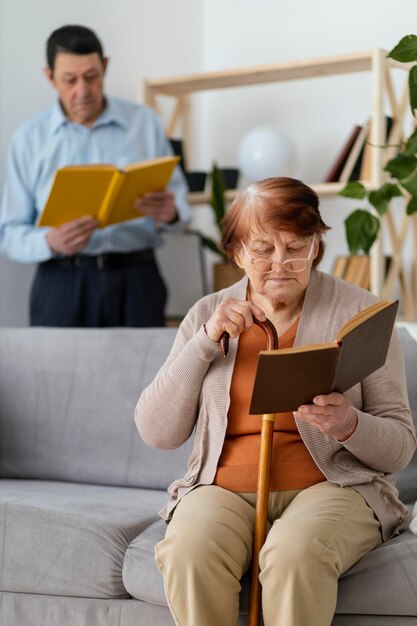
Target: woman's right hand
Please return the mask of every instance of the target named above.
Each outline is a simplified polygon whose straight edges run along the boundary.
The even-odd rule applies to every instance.
[[[228,298],[219,304],[211,317],[205,325],[205,331],[207,335],[212,341],[219,342],[220,338],[224,332],[227,332],[231,338],[236,338],[243,332],[251,327],[254,323],[253,319],[254,317],[263,323],[267,319],[263,310],[251,302],[238,300],[232,298]]]

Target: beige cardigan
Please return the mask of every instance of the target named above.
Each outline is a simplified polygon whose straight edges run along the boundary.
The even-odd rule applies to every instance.
[[[230,297],[245,300],[247,277],[231,287],[204,297],[191,308],[180,327],[169,356],[154,380],[142,393],[135,410],[135,421],[141,436],[148,445],[159,448],[171,449],[179,447],[195,432],[194,441],[185,476],[169,486],[170,499],[160,514],[168,520],[176,504],[191,489],[202,484],[212,484],[226,433],[230,384],[239,340],[231,340],[227,359],[220,357],[218,344],[208,338],[203,327],[221,300]],[[299,431],[314,460],[329,482],[342,486],[352,486],[363,496],[380,520],[384,539],[388,538],[405,526],[409,513],[398,498],[392,473],[400,470],[407,465],[416,447],[416,439],[407,397],[403,359],[398,338],[394,332],[385,366],[345,393],[358,412],[358,425],[352,436],[342,443],[302,420],[296,420]],[[295,343],[299,345],[333,340],[341,326],[356,313],[377,300],[373,294],[313,269],[307,290]]]

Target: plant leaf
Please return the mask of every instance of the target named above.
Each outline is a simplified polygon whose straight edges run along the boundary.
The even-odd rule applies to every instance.
[[[212,239],[200,233],[198,233],[200,237],[202,245],[210,250],[215,253],[226,259],[226,257],[223,252],[219,249],[218,243],[216,242]]]
[[[402,192],[398,185],[390,183],[385,183],[380,189],[374,190],[369,193],[369,200],[372,205],[377,210],[378,214],[382,216],[386,211],[388,207],[389,201],[394,197],[403,196]]]
[[[225,190],[222,174],[216,164],[214,164],[211,174],[211,204],[214,210],[216,224],[221,234],[222,230],[221,221],[225,215],[226,209],[224,194]]]
[[[401,182],[401,186],[409,192],[413,198],[417,198],[417,177],[412,177],[407,181],[403,181]]]
[[[410,106],[413,116],[415,116],[415,111],[417,108],[417,66],[413,66],[410,70],[409,75],[409,90]]]
[[[349,249],[351,255],[356,255],[362,250],[365,254],[369,253],[370,249],[375,241],[379,230],[380,224],[379,219],[368,211],[361,209],[357,209],[346,218],[345,223],[346,238],[348,243]]]
[[[363,199],[366,195],[366,190],[364,186],[360,183],[356,181],[351,181],[346,184],[345,188],[340,191],[338,195],[345,197],[357,199]]]
[[[417,61],[417,36],[413,34],[406,36],[402,38],[398,44],[388,53],[387,57],[396,60],[400,62],[404,62]]]
[[[408,156],[412,156],[416,154],[417,152],[417,128],[410,136],[407,140],[405,147],[404,154]]]
[[[384,170],[387,171],[394,177],[401,181],[409,177],[416,171],[417,167],[417,157],[403,154],[400,154],[395,157],[386,163]]]
[[[408,204],[406,210],[407,215],[411,215],[415,213],[417,213],[417,198],[413,197]]]

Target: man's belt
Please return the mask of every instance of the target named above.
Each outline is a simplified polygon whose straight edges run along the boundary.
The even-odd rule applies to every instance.
[[[94,268],[100,270],[122,268],[154,262],[155,258],[152,248],[138,251],[126,253],[107,253],[94,256],[86,255],[76,255],[51,259],[41,264],[43,265],[56,266],[65,268],[80,269]]]

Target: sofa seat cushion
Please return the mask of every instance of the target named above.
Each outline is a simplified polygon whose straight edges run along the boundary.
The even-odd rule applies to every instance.
[[[343,614],[409,616],[417,616],[417,537],[407,530],[398,536],[383,544],[367,555],[340,578],[336,614]],[[167,606],[164,590],[163,580],[156,566],[154,558],[154,545],[164,537],[166,525],[161,519],[149,526],[133,540],[126,551],[123,569],[123,581],[126,589],[134,598],[158,605]],[[243,579],[240,603],[241,611],[248,610],[250,579],[247,574]]]
[[[345,573],[340,583],[340,591],[338,595],[337,612],[343,613],[402,616],[414,616],[417,624],[417,536],[408,530],[381,545],[367,555],[352,568]]]
[[[167,498],[163,491],[47,481],[0,479],[0,533],[3,537],[0,559],[1,590],[13,592],[99,598],[117,598],[130,597],[122,582],[122,569],[125,552],[131,540],[159,518],[157,511]]]
[[[167,606],[164,588],[163,579],[156,565],[154,557],[154,548],[156,544],[164,538],[166,529],[166,522],[161,518],[150,525],[132,540],[126,551],[123,566],[123,581],[125,588],[131,596],[139,600],[162,606]]]

